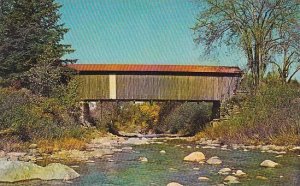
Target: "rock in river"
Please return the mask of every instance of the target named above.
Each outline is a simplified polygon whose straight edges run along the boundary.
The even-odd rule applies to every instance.
[[[167,186],[184,186],[176,182],[170,182],[172,183],[168,183]]]
[[[219,174],[224,175],[228,175],[231,171],[231,169],[229,168],[223,168],[219,170],[218,173]]]
[[[239,183],[238,178],[234,176],[228,176],[223,180],[226,182],[230,184],[237,183]]]
[[[263,176],[258,175],[257,177],[256,175],[256,179],[264,180],[268,180],[269,179]]]
[[[167,152],[165,150],[161,150],[160,152],[161,154],[165,154]]]
[[[246,173],[241,170],[237,170],[235,173],[235,176],[242,177],[246,175]]]
[[[198,152],[194,152],[185,157],[184,156],[184,161],[189,161],[200,162],[204,160],[205,160],[205,156],[202,152],[196,151]]]
[[[260,165],[260,166],[269,168],[273,168],[279,165],[279,164],[270,160],[264,160]]]
[[[199,179],[197,180],[202,181],[209,181],[210,179],[206,177],[201,176],[197,178]]]
[[[218,165],[222,163],[222,161],[218,158],[220,157],[215,156],[210,158],[206,161],[206,162],[211,165]]]
[[[46,180],[54,180],[58,179],[59,180],[70,180],[79,177],[80,175],[71,168],[65,165],[64,165],[57,163],[52,163],[45,167],[42,167],[30,162],[12,161],[0,161],[0,182],[15,182],[25,180],[37,179]]]
[[[148,159],[145,157],[141,157],[140,156],[139,161],[144,162],[148,162]]]
[[[128,140],[123,142],[123,144],[138,145],[140,145],[149,144],[149,140],[145,138],[140,138],[142,139],[138,138],[129,138]]]

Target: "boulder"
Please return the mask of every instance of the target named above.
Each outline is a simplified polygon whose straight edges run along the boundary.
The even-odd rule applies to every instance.
[[[6,157],[5,156],[5,152],[2,150],[0,150],[0,158]]]
[[[239,183],[238,178],[234,176],[227,176],[224,180],[225,182],[231,184],[235,183]]]
[[[293,151],[300,151],[300,146],[296,146],[291,149]]]
[[[25,155],[27,156],[21,157],[19,159],[20,161],[24,161],[29,162],[27,161],[36,162],[37,158],[34,156],[29,156]]]
[[[219,174],[224,175],[228,175],[231,171],[231,169],[229,168],[223,168],[219,170],[218,173]]]
[[[148,162],[148,159],[145,157],[141,157],[140,156],[139,161],[144,162]]]
[[[220,157],[215,156],[210,158],[206,161],[206,162],[211,165],[218,165],[222,163],[222,161],[218,158]]]
[[[168,183],[167,186],[184,186],[176,182],[170,182],[172,183]]]
[[[216,149],[216,147],[214,146],[207,145],[202,147],[204,149]]]
[[[273,168],[279,165],[279,164],[270,160],[264,160],[260,165],[260,166],[269,168]]]
[[[247,174],[241,170],[237,170],[235,173],[235,176],[240,177],[245,176]]]
[[[0,161],[0,182],[15,182],[25,180],[37,179],[46,180],[70,180],[79,177],[80,175],[71,168],[65,165],[57,163],[52,163],[45,167],[42,167],[30,162],[12,161]]]
[[[62,150],[51,155],[50,157],[54,159],[66,160],[79,161],[86,161],[90,159],[91,158],[99,158],[105,155],[109,155],[114,153],[112,149],[102,148],[104,149],[95,149],[91,151],[87,151],[71,150]]]
[[[124,150],[115,148],[111,150],[114,152],[122,152]]]
[[[205,160],[205,156],[202,152],[196,151],[198,152],[193,152],[187,156],[185,158],[184,156],[184,161],[187,161],[200,162],[204,160]]]
[[[258,175],[257,177],[256,175],[256,179],[264,180],[268,180],[268,178],[267,177],[261,176]]]
[[[149,140],[145,138],[140,138],[142,139],[138,138],[130,138],[126,141],[122,143],[125,144],[136,145],[140,145],[149,144]]]
[[[89,156],[87,152],[86,151],[72,150],[63,150],[58,152],[57,152],[51,155],[50,157],[54,159],[68,160],[81,161],[87,161],[89,158]]]
[[[23,157],[27,154],[23,152],[10,152],[5,155],[11,160],[15,161],[22,157]]]
[[[167,152],[165,150],[161,150],[160,152],[161,154],[165,154]]]
[[[86,153],[88,157],[97,158],[99,158],[105,155],[108,155],[113,154],[113,150],[109,149],[96,149],[96,150],[89,152]]]
[[[200,176],[199,178],[198,176],[198,180],[203,181],[209,181],[210,179],[209,178]]]
[[[36,149],[37,148],[37,144],[31,144],[29,147],[29,149]]]
[[[126,147],[121,147],[123,148],[121,149],[127,151],[125,150],[129,151],[127,150],[132,150],[133,148],[129,146],[124,146]]]

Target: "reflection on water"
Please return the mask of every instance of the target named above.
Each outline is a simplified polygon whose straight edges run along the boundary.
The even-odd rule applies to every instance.
[[[192,186],[197,185],[215,185],[223,182],[224,176],[216,174],[221,168],[228,167],[232,169],[240,169],[247,173],[247,177],[240,179],[241,185],[300,185],[300,158],[295,155],[287,155],[282,158],[276,158],[274,154],[270,154],[258,152],[228,151],[224,151],[215,149],[200,149],[208,158],[212,156],[218,156],[224,162],[220,165],[211,165],[195,163],[187,163],[182,161],[184,156],[194,151],[198,150],[191,144],[192,148],[186,148],[186,142],[172,140],[167,143],[135,146],[132,151],[122,152],[116,154],[112,157],[105,157],[92,163],[84,164],[76,164],[80,166],[74,169],[80,173],[81,177],[71,182],[53,181],[38,181],[38,180],[19,183],[16,185],[101,185],[108,186],[117,185],[140,186],[146,186],[150,185],[157,186],[163,186],[172,181],[178,182],[184,185]],[[258,165],[265,159],[271,159],[281,164],[281,167],[273,169],[263,168]],[[201,183],[198,179],[199,176],[209,177],[211,181]],[[138,158],[142,156],[147,157],[149,162],[139,162]],[[269,178],[267,180],[259,180],[255,178],[259,175]],[[165,150],[167,154],[161,154],[159,150]],[[182,147],[175,146],[180,143]]]

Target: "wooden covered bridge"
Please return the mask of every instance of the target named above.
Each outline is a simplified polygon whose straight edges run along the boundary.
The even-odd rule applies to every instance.
[[[212,66],[184,65],[145,65],[113,64],[72,64],[68,66],[77,71],[79,76],[79,93],[82,101],[140,101],[183,101],[198,102],[205,101],[214,103],[214,109],[218,109],[221,101],[232,97],[237,89],[242,72],[238,67]]]

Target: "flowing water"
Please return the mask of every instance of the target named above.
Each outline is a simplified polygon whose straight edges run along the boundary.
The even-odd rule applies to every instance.
[[[216,173],[222,168],[227,167],[235,170],[240,169],[247,173],[246,178],[240,178],[241,185],[277,185],[292,186],[300,185],[300,158],[296,154],[284,155],[284,157],[276,158],[274,154],[251,151],[246,152],[237,150],[227,151],[216,149],[196,149],[194,144],[189,144],[185,141],[175,140],[171,140],[160,144],[156,144],[133,146],[133,151],[125,151],[117,153],[112,156],[107,156],[92,163],[88,163],[76,164],[80,167],[74,168],[77,172],[81,174],[81,177],[70,182],[54,181],[31,181],[19,183],[18,185],[85,185],[87,186],[92,185],[115,186],[113,185],[136,186],[164,186],[171,182],[177,182],[187,186],[202,185],[216,185],[222,183],[226,176]],[[220,165],[211,165],[187,162],[183,162],[183,157],[194,151],[202,151],[208,158],[212,156],[217,156],[224,162]],[[258,166],[264,159],[269,159],[281,164],[279,168],[265,168]],[[204,176],[210,178],[210,181],[205,182],[197,180],[199,176]],[[147,157],[149,162],[142,162],[138,161],[139,157]],[[256,176],[263,176],[268,178],[268,180],[261,180],[256,178]],[[161,154],[159,150],[165,150],[167,154]],[[188,144],[193,148],[186,148]]]

